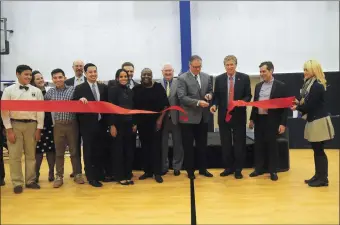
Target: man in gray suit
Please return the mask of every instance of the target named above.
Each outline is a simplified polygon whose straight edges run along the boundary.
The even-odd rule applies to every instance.
[[[171,131],[173,146],[173,163],[174,175],[176,176],[180,175],[180,171],[183,163],[184,154],[182,146],[181,131],[178,122],[179,115],[178,111],[171,110],[173,111],[168,111],[164,117],[163,123],[162,140],[162,169],[163,174],[167,173],[169,168],[168,151],[169,147],[168,144],[169,134]],[[174,72],[173,66],[169,64],[165,64],[162,70],[163,78],[160,82],[166,91],[167,97],[168,95],[169,102],[171,106],[179,105],[179,102],[177,94],[177,80],[173,80]]]
[[[202,62],[201,57],[195,55],[190,58],[189,65],[190,69],[189,71],[180,75],[178,79],[177,88],[177,92],[180,102],[180,106],[187,112],[187,116],[180,112],[180,119],[184,152],[184,164],[190,179],[194,179],[195,177],[194,173],[195,169],[195,155],[193,143],[195,139],[196,150],[198,151],[199,159],[199,174],[208,177],[213,177],[213,175],[207,171],[206,154],[208,126],[209,112],[209,105],[208,101],[212,99],[212,83],[208,74],[201,72]],[[185,115],[189,118],[184,119]]]

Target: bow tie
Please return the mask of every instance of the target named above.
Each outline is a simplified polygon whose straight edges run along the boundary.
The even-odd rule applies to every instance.
[[[19,89],[25,89],[26,91],[30,88],[29,87],[20,85]]]

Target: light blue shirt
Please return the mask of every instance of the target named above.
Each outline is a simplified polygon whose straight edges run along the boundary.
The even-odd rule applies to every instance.
[[[267,100],[270,99],[270,96],[274,80],[274,78],[273,78],[268,82],[263,82],[263,83],[260,90],[259,95],[259,101],[263,100]],[[259,114],[264,115],[268,114],[268,110],[267,109],[259,108],[258,109]]]

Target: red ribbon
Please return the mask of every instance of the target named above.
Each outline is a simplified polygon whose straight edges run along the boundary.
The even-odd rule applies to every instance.
[[[32,100],[0,100],[0,110],[19,111],[32,111],[55,112],[63,112],[86,113],[101,113],[122,114],[126,115],[137,114],[155,114],[160,113],[171,110],[176,110],[181,112],[186,113],[181,107],[177,106],[172,106],[160,112],[151,111],[145,110],[134,110],[123,108],[113,104],[107,102],[97,101],[89,101],[87,105],[79,101],[54,101]]]
[[[236,107],[253,106],[258,108],[269,109],[286,108],[290,108],[293,104],[293,100],[294,102],[295,98],[293,95],[292,97],[280,98],[278,98],[266,100],[251,102],[246,102],[242,100],[233,101],[230,103],[229,104],[228,109],[225,120],[227,121],[225,122],[229,122],[232,117],[230,114],[230,110],[231,111]]]

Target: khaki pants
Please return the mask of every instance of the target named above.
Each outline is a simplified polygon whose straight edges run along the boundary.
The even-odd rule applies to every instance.
[[[8,141],[7,140],[9,150],[9,154],[10,174],[12,181],[14,187],[19,186],[24,186],[24,181],[21,162],[23,150],[25,157],[25,185],[30,184],[34,182],[36,177],[35,167],[36,165],[35,155],[36,153],[36,147],[35,132],[37,128],[37,122],[30,122],[28,123],[12,121],[12,126],[14,134],[15,134],[16,140],[14,144]]]
[[[54,130],[54,139],[56,151],[56,172],[57,176],[63,178],[64,174],[64,157],[67,143],[68,144],[70,153],[71,162],[74,174],[76,175],[81,173],[81,166],[80,157],[78,156],[79,152],[78,147],[78,142],[79,134],[78,123],[74,120],[70,121],[55,121]]]

